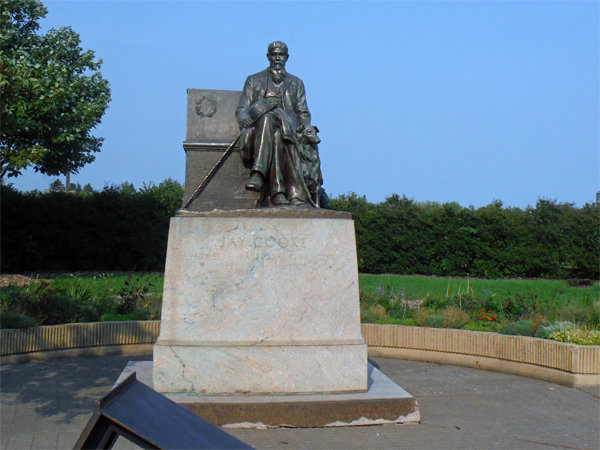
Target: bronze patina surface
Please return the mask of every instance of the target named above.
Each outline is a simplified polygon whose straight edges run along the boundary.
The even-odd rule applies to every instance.
[[[270,200],[271,205],[306,205],[320,207],[320,188],[322,181],[317,145],[320,141],[316,136],[317,128],[311,126],[311,116],[307,105],[304,85],[302,80],[286,71],[285,66],[289,56],[287,44],[276,40],[268,46],[267,58],[270,64],[267,69],[249,76],[246,80],[236,113],[241,131],[240,144],[242,157],[251,164],[251,178],[246,186],[248,190],[264,193]]]

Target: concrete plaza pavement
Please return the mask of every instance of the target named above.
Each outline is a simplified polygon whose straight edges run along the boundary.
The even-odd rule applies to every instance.
[[[382,372],[418,399],[422,418],[421,424],[390,425],[338,428],[247,430],[225,430],[231,434],[258,449],[282,448],[287,449],[401,449],[600,449],[600,388],[572,388],[524,377],[447,365],[392,359],[372,358]],[[38,449],[71,448],[95,408],[97,400],[109,391],[129,360],[151,360],[151,355],[138,356],[109,356],[63,359],[1,366],[0,444],[2,449]],[[114,448],[126,449],[137,448],[121,437]]]

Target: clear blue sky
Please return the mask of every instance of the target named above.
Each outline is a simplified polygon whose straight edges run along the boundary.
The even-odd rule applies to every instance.
[[[70,26],[81,35],[83,50],[90,48],[104,61],[102,72],[112,87],[112,103],[94,134],[106,138],[101,153],[71,180],[100,189],[106,183],[132,182],[136,187],[170,177],[184,182],[185,155],[182,146],[185,135],[186,88],[241,90],[246,76],[267,67],[266,47],[272,40],[283,40],[289,47],[288,71],[303,79],[314,124],[320,128],[320,148],[325,189],[331,196],[353,191],[377,203],[394,192],[419,201],[453,202],[479,207],[500,198],[507,206],[533,206],[539,197],[580,204],[592,201],[600,188],[599,1],[341,2],[45,1],[49,13],[41,23],[44,30],[62,25]],[[45,189],[53,179],[30,171],[13,181],[20,190]]]

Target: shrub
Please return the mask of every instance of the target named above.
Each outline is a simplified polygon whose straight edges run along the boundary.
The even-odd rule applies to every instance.
[[[499,334],[509,335],[530,336],[532,335],[532,322],[528,320],[520,320],[522,321],[508,323],[502,326],[498,331]]]
[[[576,323],[586,322],[591,323],[598,323],[598,304],[585,305],[569,302],[569,303],[559,308],[555,313],[556,317],[559,321],[566,321]]]
[[[565,321],[559,321],[548,325],[540,327],[535,334],[536,337],[548,339],[552,334],[565,331],[575,329],[575,324]]]
[[[441,314],[444,318],[443,328],[461,328],[466,324],[470,322],[470,318],[468,314],[458,308],[452,306],[448,306],[443,311],[442,309]]]
[[[488,323],[482,323],[473,320],[468,323],[462,327],[462,329],[472,331],[477,331],[488,332],[493,331],[492,324]]]
[[[151,283],[149,283],[150,275],[148,275],[144,281],[139,274],[134,280],[134,275],[132,270],[123,286],[118,293],[114,300],[115,304],[115,312],[120,315],[126,315],[132,313],[137,307],[138,303],[141,305],[146,303],[147,296]]]
[[[413,318],[408,318],[404,319],[399,319],[398,324],[406,326],[417,326],[417,323],[415,319]]]
[[[5,312],[0,312],[0,329],[24,329],[38,325],[33,318],[20,314],[7,311]]]
[[[101,314],[94,304],[89,303],[89,299],[82,299],[70,296],[64,285],[52,283],[46,280],[42,280],[23,287],[12,287],[2,294],[2,308],[4,312],[10,312],[27,316],[33,319],[37,325],[53,325],[76,322],[90,322],[99,320]]]
[[[430,311],[427,309],[422,307],[418,309],[415,316],[415,320],[419,326],[423,327],[427,327],[428,326],[427,322],[429,318],[431,315]]]
[[[379,304],[375,304],[377,305],[372,305],[369,309],[369,310],[378,320],[382,319],[385,317],[389,317],[385,307]]]
[[[143,276],[130,273],[122,288],[115,293],[113,289],[108,289],[106,281],[101,283],[101,290],[94,284],[87,284],[78,279],[39,280],[24,286],[6,286],[2,288],[0,298],[0,316],[2,328],[24,328],[37,325],[56,325],[65,323],[94,322],[101,320],[151,320],[160,318],[162,302],[162,295],[148,293],[151,275]]]
[[[121,315],[113,313],[108,313],[101,316],[100,321],[127,321],[148,320],[152,320],[146,312],[141,310],[137,310],[127,314]]]
[[[549,337],[549,339],[563,342],[581,345],[600,345],[600,330],[589,327],[577,327],[567,330],[554,332]]]
[[[469,315],[463,311],[455,307],[449,306],[440,311],[432,312],[425,308],[419,308],[416,314],[415,320],[418,325],[423,327],[440,328],[461,328],[470,321]]]
[[[437,314],[432,314],[425,320],[425,324],[427,327],[436,328],[443,328],[445,323],[445,317],[441,315]]]

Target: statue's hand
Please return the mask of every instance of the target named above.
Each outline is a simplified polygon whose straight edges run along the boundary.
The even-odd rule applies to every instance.
[[[244,128],[249,128],[252,124],[252,120],[250,116],[246,114],[242,115],[244,116],[239,117],[239,122],[243,129]]]

